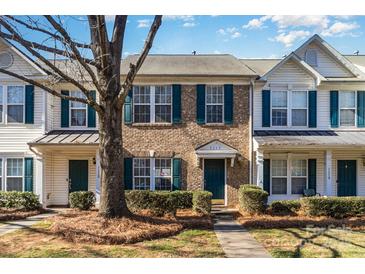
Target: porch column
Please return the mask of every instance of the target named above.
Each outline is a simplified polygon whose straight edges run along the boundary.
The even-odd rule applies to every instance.
[[[35,159],[35,173],[33,177],[35,180],[35,193],[39,196],[39,200],[42,205],[44,206],[46,201],[45,202],[45,197],[44,178],[43,158],[37,156]]]
[[[326,150],[325,155],[325,194],[328,196],[332,196],[332,151],[330,150]]]
[[[263,188],[263,171],[264,159],[263,152],[259,150],[257,150],[256,153],[256,158],[257,174],[256,183],[259,187]]]

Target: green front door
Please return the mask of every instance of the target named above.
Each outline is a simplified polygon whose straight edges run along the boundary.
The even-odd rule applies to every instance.
[[[356,196],[356,160],[338,160],[337,169],[337,183],[338,191],[337,195],[340,196]]]
[[[88,189],[88,160],[69,160],[69,190],[70,192],[79,191],[87,191]]]
[[[213,199],[224,199],[225,177],[225,164],[224,159],[205,159],[204,162],[204,178],[205,190],[212,192],[213,196]]]

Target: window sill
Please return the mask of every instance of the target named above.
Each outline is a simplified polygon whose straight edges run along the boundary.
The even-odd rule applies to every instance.
[[[232,126],[227,124],[221,123],[204,123],[206,124],[202,124],[202,126],[209,127],[227,127]]]
[[[170,123],[132,123],[131,126],[138,127],[170,127],[174,124]]]

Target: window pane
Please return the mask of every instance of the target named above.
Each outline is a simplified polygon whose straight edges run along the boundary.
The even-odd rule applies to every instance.
[[[134,89],[133,95],[134,97],[134,101],[132,102],[139,104],[141,103],[146,104],[150,104],[150,87],[148,86],[135,86]]]
[[[7,176],[23,176],[23,159],[7,159]]]
[[[207,123],[222,123],[223,121],[223,106],[221,105],[207,105]]]
[[[273,91],[272,94],[272,107],[287,107],[287,92],[285,91]]]
[[[155,122],[161,122],[159,123],[167,122],[171,122],[171,105],[156,105],[155,108]]]
[[[306,178],[292,178],[292,194],[303,194],[304,189],[306,189]]]
[[[135,158],[134,161],[134,176],[150,176],[150,159],[141,159]]]
[[[355,110],[353,109],[341,109],[340,116],[340,125],[343,126],[355,126]]]
[[[272,112],[272,125],[275,126],[286,126],[287,124],[287,110],[285,109],[273,109]]]
[[[24,87],[22,86],[8,86],[7,91],[7,102],[10,104],[23,104],[24,102]]]
[[[307,110],[305,109],[293,109],[292,112],[292,125],[295,126],[306,126],[307,124]]]
[[[7,183],[6,190],[9,191],[22,191],[22,178],[7,178]]]
[[[342,91],[341,90],[339,100],[341,109],[342,108],[355,108],[355,91]]]
[[[134,122],[137,123],[149,123],[150,121],[150,105],[138,105],[134,104]]]
[[[223,104],[223,90],[222,86],[207,86],[207,104]]]
[[[287,160],[272,160],[272,176],[287,176]]]
[[[7,117],[7,121],[10,123],[23,123],[23,105],[8,105],[7,110],[8,110]]]
[[[150,190],[150,178],[135,178],[134,183],[134,188],[137,190]]]
[[[171,104],[171,97],[172,91],[171,86],[156,86],[155,89],[155,103],[158,104]]]
[[[285,178],[272,178],[272,194],[287,194],[287,179]]]
[[[307,174],[307,161],[305,160],[293,160],[292,163],[292,168],[291,175],[294,176],[306,176]]]
[[[307,92],[305,91],[292,91],[292,107],[295,108],[307,108]]]
[[[70,101],[70,104],[71,108],[86,108],[86,104],[80,102]],[[80,91],[71,91],[69,95],[74,97],[86,99],[86,98],[85,94]]]
[[[155,176],[171,176],[171,160],[169,159],[155,159]]]
[[[155,190],[171,190],[171,178],[156,178],[155,181]]]
[[[86,110],[80,109],[72,109],[71,112],[71,126],[86,126]]]

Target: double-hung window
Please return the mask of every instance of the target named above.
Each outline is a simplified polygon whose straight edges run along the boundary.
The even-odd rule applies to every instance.
[[[4,119],[3,117],[4,113],[4,99],[3,99],[4,97],[3,86],[0,86],[0,124],[3,123]]]
[[[85,127],[87,124],[87,105],[83,103],[74,101],[70,101],[70,118],[71,116],[70,122],[70,126],[73,127]],[[85,94],[80,91],[71,91],[69,96],[86,99],[84,98],[86,98]]]
[[[287,126],[288,122],[287,120],[288,112],[287,107],[288,109],[287,91],[273,91],[272,94],[272,103],[271,101],[272,109],[272,126]]]
[[[24,86],[7,86],[7,92],[6,96],[7,100],[7,123],[24,123],[24,108],[25,94],[25,90]]]
[[[134,115],[134,123],[171,123],[172,119],[172,85],[161,85],[159,86],[134,86],[133,93],[133,103],[134,107],[133,111]]]
[[[354,91],[340,91],[339,94],[340,119],[340,126],[355,126],[356,124],[356,118],[355,120],[356,114],[356,92]]]
[[[208,85],[206,88],[206,123],[223,123],[224,103],[224,95],[223,86],[219,85]]]
[[[167,158],[133,158],[133,175],[134,189],[143,190],[171,190],[172,186],[172,174],[171,159]]]
[[[308,102],[307,104],[308,98],[307,91],[292,91],[291,96],[292,94],[291,107],[291,122],[292,126],[307,126],[308,108]]]
[[[303,194],[303,192],[307,187],[307,160],[299,159],[295,159],[297,160],[292,160],[291,167],[291,190],[292,194]]]
[[[287,194],[287,160],[272,160],[272,189],[271,193],[274,194]]]
[[[24,162],[22,158],[8,158],[6,161],[6,191],[22,191],[23,189],[23,166]]]

